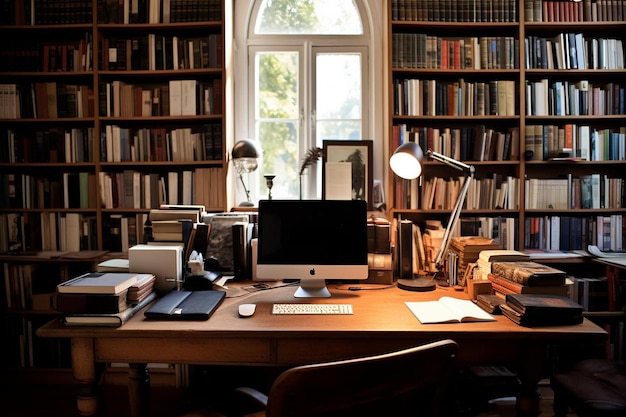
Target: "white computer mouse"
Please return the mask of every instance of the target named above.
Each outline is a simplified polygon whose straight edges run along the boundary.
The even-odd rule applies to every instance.
[[[257,306],[254,304],[240,304],[238,310],[240,318],[241,317],[249,317],[253,315]]]

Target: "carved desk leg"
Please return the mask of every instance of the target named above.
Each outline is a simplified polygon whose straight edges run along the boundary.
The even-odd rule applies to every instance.
[[[133,363],[129,365],[129,395],[131,414],[134,417],[148,417],[150,414],[150,377],[148,368],[146,363]]]
[[[95,361],[93,339],[87,338],[74,338],[71,340],[72,358],[72,370],[74,376],[81,385],[77,397],[77,407],[79,415],[84,416],[94,416],[98,414],[100,410],[100,388],[98,383],[102,369],[97,369]]]

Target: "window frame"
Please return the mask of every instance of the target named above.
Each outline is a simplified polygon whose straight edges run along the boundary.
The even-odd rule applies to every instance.
[[[388,7],[377,0],[354,0],[361,17],[363,31],[363,35],[320,35],[315,37],[315,42],[310,41],[311,35],[258,35],[253,33],[261,0],[237,0],[235,4],[234,57],[233,65],[234,83],[234,136],[232,143],[241,138],[250,137],[254,138],[255,130],[254,121],[254,102],[248,98],[254,95],[254,76],[249,70],[254,64],[252,50],[257,51],[265,47],[280,50],[277,46],[302,46],[303,56],[303,70],[307,71],[307,77],[314,77],[314,59],[313,50],[329,52],[341,52],[340,44],[345,52],[354,52],[356,47],[367,52],[362,53],[362,117],[361,139],[374,139],[374,155],[385,155],[387,147],[384,132],[384,118],[380,117],[384,108],[384,51],[386,46],[383,37],[383,26]],[[316,166],[316,175],[306,175],[304,190],[316,189],[316,193],[309,192],[304,194],[306,198],[317,198],[321,196],[322,186],[321,178],[322,170]],[[314,130],[310,129],[311,117],[301,117],[301,123],[306,141],[300,140],[300,150],[302,156],[310,146],[315,146]],[[264,181],[259,170],[250,175],[250,187],[254,202],[265,196],[259,195],[260,182]],[[374,178],[382,178],[387,174],[383,172],[384,161],[377,157],[374,162]],[[313,94],[307,87],[302,93],[302,98],[307,109],[313,109]],[[233,178],[231,189],[237,192]],[[245,67],[245,71],[237,70]]]

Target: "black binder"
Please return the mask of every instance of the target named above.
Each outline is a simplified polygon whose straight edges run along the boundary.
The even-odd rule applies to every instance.
[[[172,291],[166,294],[148,309],[144,313],[145,317],[153,319],[168,320],[207,320],[222,302],[226,294],[224,291],[212,290],[204,290],[202,291]]]

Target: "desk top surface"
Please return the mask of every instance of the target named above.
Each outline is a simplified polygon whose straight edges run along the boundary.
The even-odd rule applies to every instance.
[[[146,319],[141,311],[119,328],[70,327],[62,325],[59,320],[52,321],[38,330],[38,335],[45,337],[165,337],[205,338],[210,337],[263,337],[286,338],[342,337],[365,338],[396,337],[414,334],[452,337],[458,340],[464,338],[538,340],[550,341],[581,340],[605,340],[607,335],[604,329],[586,319],[581,325],[532,328],[523,327],[498,314],[494,322],[452,323],[440,324],[421,324],[405,304],[406,301],[424,301],[435,300],[443,296],[468,298],[464,292],[440,287],[434,292],[412,292],[401,290],[394,286],[382,289],[371,289],[366,285],[358,285],[363,289],[359,291],[348,290],[349,285],[328,285],[332,294],[331,298],[302,299],[293,297],[296,286],[288,286],[253,292],[245,291],[239,288],[243,284],[235,284],[226,299],[208,321],[159,321]],[[353,305],[354,315],[271,315],[271,308],[274,303],[347,303]],[[257,305],[255,315],[247,318],[238,318],[238,306],[243,303],[253,303]]]

